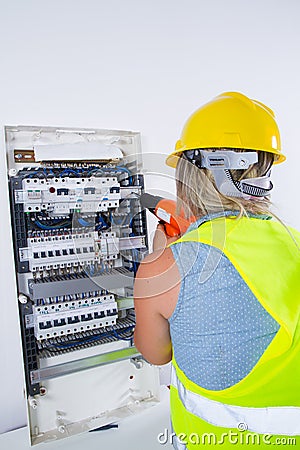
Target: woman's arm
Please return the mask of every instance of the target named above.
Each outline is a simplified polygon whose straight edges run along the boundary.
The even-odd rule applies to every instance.
[[[172,350],[168,319],[172,314],[176,305],[180,288],[180,276],[170,247],[163,250],[156,250],[152,254],[148,255],[140,265],[136,276],[134,290],[134,299],[136,315],[136,326],[134,336],[135,345],[145,358],[148,361],[153,364],[160,365],[168,363],[172,357]]]

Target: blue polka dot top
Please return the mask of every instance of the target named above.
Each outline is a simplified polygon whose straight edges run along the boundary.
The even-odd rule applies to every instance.
[[[206,389],[213,390],[221,390],[232,386],[240,381],[249,374],[273,339],[279,329],[279,325],[258,301],[238,272],[229,260],[220,250],[206,244],[195,242],[183,242],[171,246],[172,251],[181,276],[181,286],[178,301],[174,312],[169,320],[171,337],[176,361],[179,367],[191,381]],[[237,215],[237,211],[227,211],[203,217],[189,227],[188,231],[199,227],[203,223],[216,217]],[[266,220],[269,216],[254,216]]]

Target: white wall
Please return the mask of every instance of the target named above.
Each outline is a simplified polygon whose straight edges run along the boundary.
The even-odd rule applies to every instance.
[[[276,188],[273,199],[281,216],[289,223],[300,228],[300,219],[297,183],[299,178],[299,151],[300,59],[300,32],[299,25],[300,3],[296,0],[184,0],[153,0],[149,1],[131,0],[26,0],[0,0],[0,49],[1,53],[0,92],[0,124],[51,125],[127,129],[142,131],[143,150],[166,153],[171,150],[187,116],[200,105],[223,91],[237,90],[264,102],[275,110],[282,133],[283,148],[288,157],[287,162],[273,171]],[[26,419],[22,388],[21,362],[13,281],[11,243],[7,199],[4,193],[5,187],[4,148],[0,159],[1,252],[0,266],[2,286],[0,324],[1,371],[0,375],[1,432],[23,425]]]

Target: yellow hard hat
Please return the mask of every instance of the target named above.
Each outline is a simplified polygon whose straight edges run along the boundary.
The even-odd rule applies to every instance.
[[[256,100],[252,100],[243,94],[236,92],[226,92],[221,94],[200,108],[191,115],[184,126],[180,139],[177,141],[174,152],[169,155],[166,160],[167,165],[175,168],[181,153],[187,150],[212,148],[245,149],[269,152],[276,155],[274,162],[276,164],[283,162],[286,158],[281,151],[280,133],[272,110],[262,103]]]

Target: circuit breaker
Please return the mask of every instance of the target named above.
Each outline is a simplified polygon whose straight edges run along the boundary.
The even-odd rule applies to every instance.
[[[133,300],[133,284],[136,271],[148,248],[146,212],[140,206],[140,196],[144,188],[140,150],[140,135],[134,132],[85,129],[61,129],[53,127],[38,127],[10,126],[5,128],[12,229],[23,356],[30,440],[32,445],[65,437],[100,427],[118,421],[128,415],[135,414],[159,402],[159,384],[158,369],[144,361],[132,342],[135,320]]]

